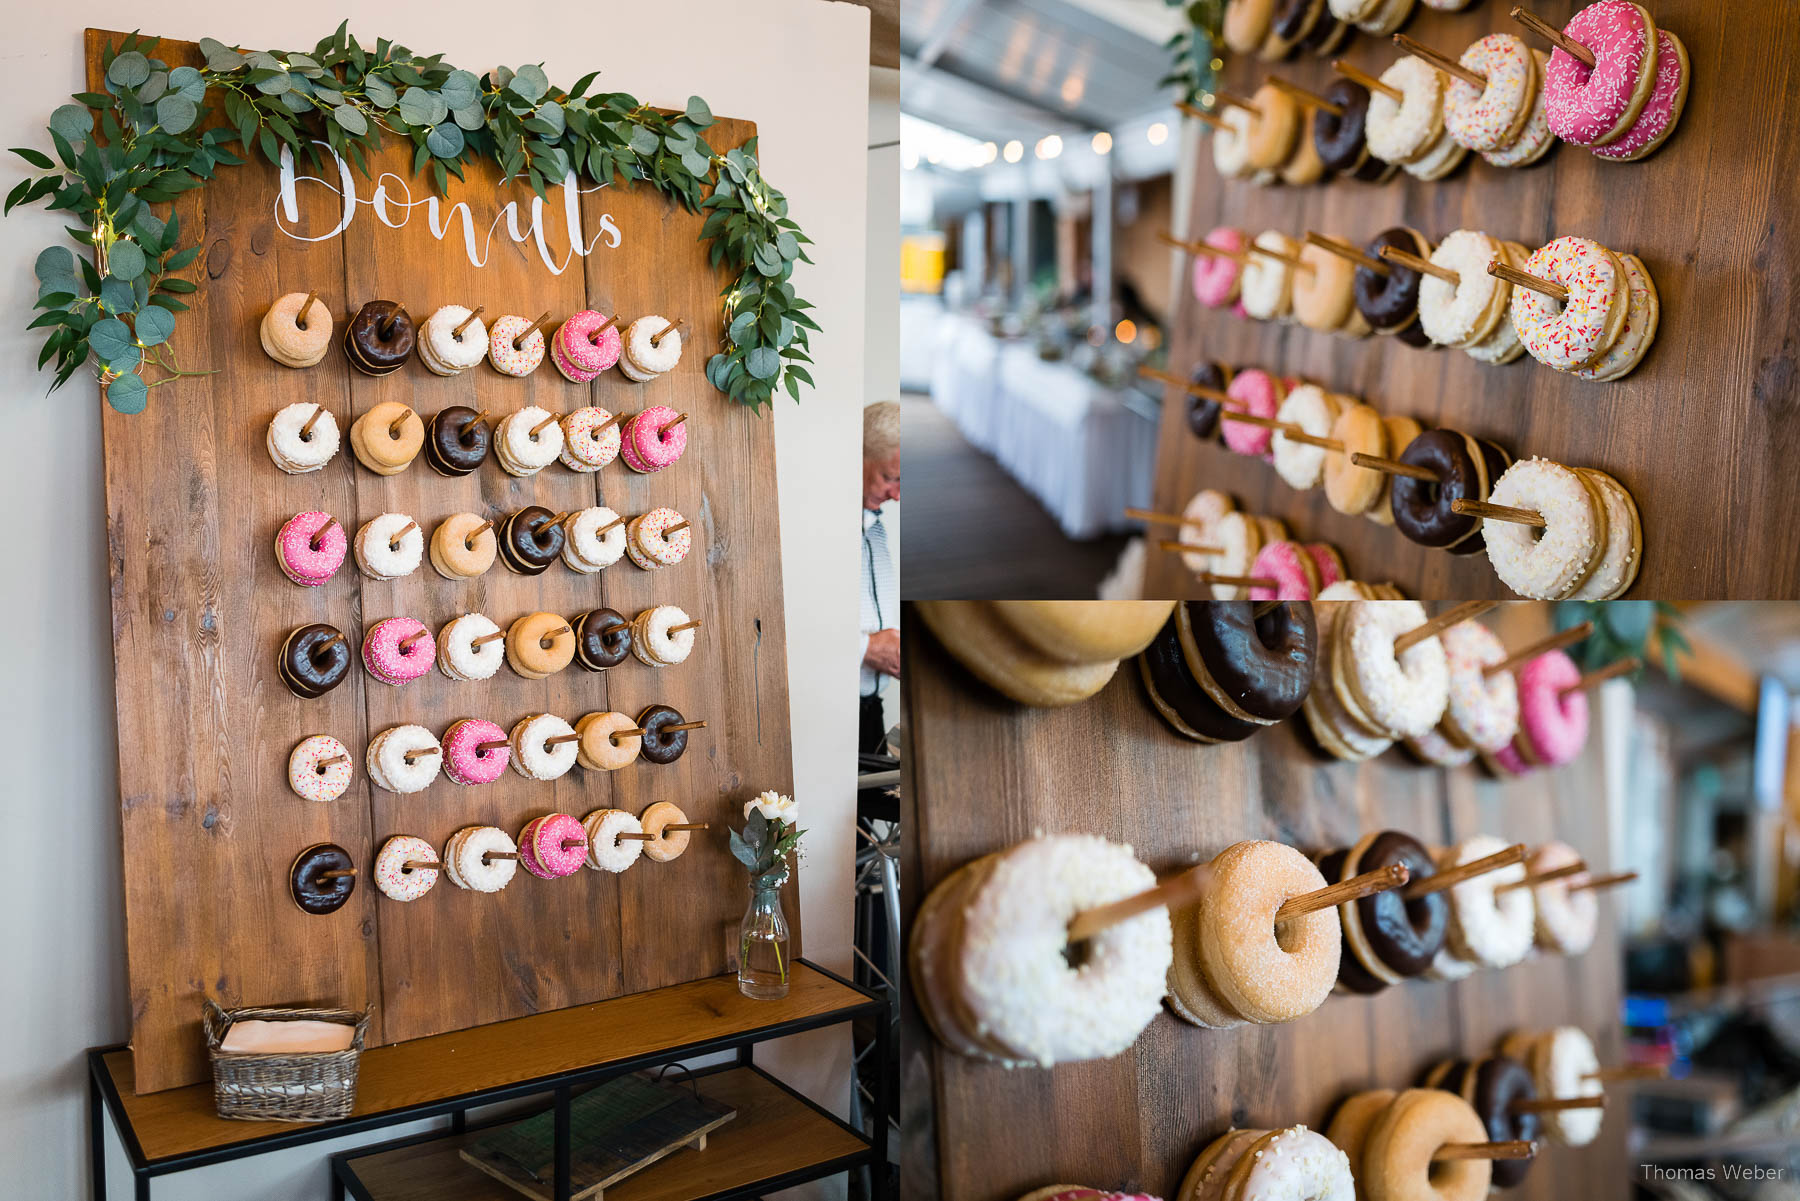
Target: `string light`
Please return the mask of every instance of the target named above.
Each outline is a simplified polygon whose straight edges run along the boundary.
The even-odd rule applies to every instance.
[[[1022,159],[1024,151],[1022,143],[1015,139],[1005,144],[1002,153],[1004,160],[1009,163],[1018,163]]]
[[[1149,143],[1154,146],[1163,144],[1168,136],[1168,128],[1164,123],[1159,122],[1151,124],[1146,132]]]
[[[1049,160],[1057,158],[1063,150],[1062,139],[1057,135],[1052,134],[1045,137],[1036,144],[1036,156],[1042,160]]]
[[[1093,151],[1099,155],[1107,155],[1111,150],[1113,143],[1112,135],[1104,130],[1093,135],[1092,144]]]

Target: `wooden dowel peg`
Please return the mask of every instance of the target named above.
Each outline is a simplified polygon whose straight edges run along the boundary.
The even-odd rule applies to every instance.
[[[1341,118],[1345,112],[1342,106],[1333,103],[1317,93],[1277,76],[1271,74],[1266,76],[1266,83],[1287,94],[1297,100],[1314,108]]]
[[[1418,643],[1464,621],[1472,620],[1498,606],[1498,601],[1471,601],[1456,604],[1416,627],[1399,635],[1393,642],[1394,655],[1398,655]]]
[[[661,731],[682,731],[706,728],[707,723],[703,720],[687,722],[661,727]]]
[[[621,738],[628,737],[642,736],[646,731],[641,728],[633,728],[614,731],[609,734],[609,741],[616,746]]]
[[[462,428],[466,430],[471,427],[479,425],[485,421],[490,415],[490,410],[485,409],[480,411],[472,418],[465,422]]]
[[[310,440],[315,423],[327,412],[322,405],[315,405],[312,413],[299,431],[299,435],[302,440]]]
[[[1279,586],[1277,581],[1263,577],[1253,577],[1207,573],[1195,573],[1196,580],[1202,583],[1249,588],[1275,589]],[[1184,548],[1190,552],[1196,548]]]
[[[1488,264],[1487,273],[1492,276],[1551,297],[1561,303],[1566,303],[1569,297],[1568,289],[1561,285],[1523,271],[1496,258]]]
[[[1379,250],[1379,257],[1421,273],[1428,274],[1456,286],[1460,286],[1460,276],[1456,272],[1394,247],[1390,246],[1382,246]]]
[[[561,420],[561,415],[553,413],[547,416],[529,431],[531,437],[535,438],[545,429]]]
[[[1513,1114],[1557,1112],[1606,1107],[1606,1098],[1604,1093],[1557,1098],[1516,1099],[1508,1108]]]
[[[566,851],[578,848],[585,848],[588,841],[584,838],[564,838],[561,842],[561,849]]]
[[[1391,864],[1385,867],[1362,873],[1336,884],[1290,898],[1276,910],[1273,921],[1277,924],[1314,912],[1406,885],[1410,878],[1410,871],[1402,864]]]
[[[1139,365],[1138,374],[1143,377],[1153,379],[1186,392],[1190,396],[1211,400],[1222,405],[1240,403],[1226,392],[1195,384],[1191,384],[1174,374],[1145,365]]]
[[[1430,470],[1383,457],[1354,452],[1350,455],[1351,462],[1355,465],[1391,475],[1396,475],[1437,483],[1439,479],[1438,475]]]
[[[397,549],[402,539],[409,533],[418,528],[416,521],[409,520],[408,524],[395,533],[390,539],[390,549]]]
[[[1578,861],[1551,870],[1527,876],[1522,879],[1503,884],[1495,889],[1496,894],[1524,888],[1528,888],[1586,873],[1589,869],[1584,861]]]
[[[1333,70],[1372,91],[1378,91],[1398,103],[1403,102],[1404,95],[1397,89],[1364,72],[1340,58],[1331,63]]]
[[[1603,1082],[1617,1082],[1644,1079],[1666,1079],[1669,1072],[1667,1064],[1635,1064],[1607,1068],[1585,1074],[1582,1078],[1586,1080],[1595,1080]]]
[[[490,751],[510,747],[510,742],[506,739],[499,739],[481,742],[477,744],[475,749],[479,752]]]
[[[355,877],[358,873],[356,868],[348,869],[331,869],[320,873],[315,877],[315,881],[320,881],[339,878]]]
[[[581,736],[577,733],[568,733],[570,734],[559,735],[546,739],[544,745],[550,747],[578,741]]]
[[[406,752],[402,756],[409,765],[421,758],[430,757],[441,753],[441,747],[434,746]]]
[[[1260,109],[1250,100],[1222,90],[1217,90],[1214,94],[1217,103],[1226,107],[1237,109],[1255,116],[1260,116]]]
[[[1409,900],[1449,889],[1467,880],[1524,861],[1527,849],[1521,842],[1488,856],[1434,874],[1412,883],[1402,895]]]
[[[465,549],[474,550],[474,541],[483,533],[493,528],[494,522],[489,519],[473,530],[465,538]]]
[[[307,329],[306,317],[308,312],[316,300],[318,294],[316,290],[310,290],[296,314],[295,323],[297,327],[302,330]],[[303,428],[302,437],[306,437],[307,429]]]
[[[1273,418],[1230,410],[1226,410],[1219,415],[1222,420],[1288,433],[1295,432],[1304,432],[1301,427]],[[1230,403],[1241,403],[1234,399]]]
[[[441,862],[431,861],[407,861],[402,864],[402,870],[408,872],[419,870],[440,870],[442,866]]]
[[[1386,263],[1345,242],[1309,231],[1304,236],[1305,242],[1347,259],[1384,277],[1390,275],[1390,269]]]
[[[1547,523],[1541,514],[1532,510],[1465,499],[1456,499],[1451,502],[1451,510],[1456,513],[1521,524],[1543,529]]]
[[[1431,1154],[1431,1161],[1483,1159],[1527,1159],[1535,1157],[1538,1148],[1535,1141],[1513,1140],[1509,1141],[1473,1143],[1446,1143]]]
[[[503,639],[507,636],[505,630],[498,630],[492,633],[477,637],[470,642],[473,647],[478,648],[490,642]]]
[[[625,524],[627,518],[620,516],[597,531],[597,536],[606,534],[611,530]]]
[[[534,533],[539,533],[550,528],[561,524],[572,515],[572,511],[564,511],[553,515],[541,523]]]
[[[1569,891],[1574,892],[1612,887],[1636,880],[1639,873],[1635,871],[1626,871],[1597,877],[1591,879],[1570,887]]]
[[[1579,624],[1537,641],[1507,655],[1505,659],[1484,669],[1484,676],[1491,677],[1511,670],[1543,654],[1566,647],[1582,640],[1593,632],[1592,621],[1584,621]]]
[[[324,770],[339,763],[350,762],[350,756],[346,754],[340,754],[318,761],[315,765],[315,770],[322,774]]]
[[[1162,881],[1150,889],[1077,914],[1068,924],[1067,937],[1070,943],[1082,942],[1113,926],[1160,908],[1177,909],[1184,908],[1198,901],[1208,886],[1212,873],[1210,864],[1202,864]]]
[[[504,852],[490,851],[483,854],[481,858],[484,864],[497,860],[519,860],[521,855],[517,852]]]
[[[678,331],[685,322],[685,318],[677,318],[673,323],[669,323],[650,338],[651,346],[659,347],[662,340],[670,334]]]
[[[670,634],[681,632],[686,630],[699,628],[702,624],[702,620],[696,619],[687,622],[671,626],[668,631]]]
[[[641,832],[622,832],[615,835],[616,839],[622,841],[656,841],[659,836]]]
[[[1327,450],[1341,453],[1344,448],[1342,443],[1336,440],[1311,434],[1297,427],[1289,427],[1278,431],[1281,435],[1289,440],[1322,448]]]
[[[667,528],[663,533],[665,538],[669,535],[691,527],[691,522],[687,520],[683,521]]]
[[[1642,661],[1635,656],[1628,656],[1604,667],[1591,672],[1584,673],[1575,683],[1561,690],[1561,695],[1592,690],[1607,681],[1637,671],[1642,665]]]
[[[1402,33],[1393,34],[1393,42],[1403,50],[1424,60],[1439,70],[1463,81],[1484,92],[1488,85],[1487,78],[1479,73],[1462,66],[1460,62]]]
[[[465,328],[478,319],[484,310],[484,306],[477,305],[461,323],[452,329],[452,336],[460,338]]]
[[[1312,264],[1304,261],[1299,256],[1262,247],[1251,241],[1245,248],[1247,252],[1267,259],[1285,264],[1294,270],[1312,272]]]
[[[1514,6],[1510,11],[1511,18],[1547,41],[1578,59],[1591,69],[1597,64],[1592,52],[1584,45],[1569,37],[1558,28],[1543,20],[1527,9]]]
[[[1257,604],[1253,610],[1253,620],[1259,620],[1284,604],[1282,601],[1266,601]]]
[[[540,639],[540,647],[546,649],[554,645],[555,640],[565,634],[571,633],[571,627],[566,624],[554,630],[547,632]]]
[[[710,823],[700,822],[698,823],[686,823],[668,824],[663,827],[663,832],[674,831],[703,831],[710,828]]]
[[[681,424],[688,418],[688,413],[682,412],[676,418],[671,420],[659,427],[658,432],[659,437],[666,436],[668,430],[672,429]]]
[[[1222,257],[1241,264],[1244,260],[1244,252],[1217,247],[1202,241],[1189,241],[1176,238],[1165,232],[1158,230],[1157,237],[1166,244],[1189,253],[1210,257]]]
[[[405,407],[403,411],[389,426],[390,437],[398,438],[407,420],[415,415],[412,409]]]
[[[594,433],[596,435],[602,431],[619,423],[626,414],[620,413],[613,413],[608,419],[599,426],[595,428]]]
[[[601,325],[597,327],[588,335],[591,343],[597,344],[604,332],[615,325],[619,319],[616,313],[604,321]]]
[[[423,627],[399,641],[398,648],[401,653],[408,653],[416,642],[429,634],[429,630]]]
[[[518,349],[520,343],[526,340],[534,333],[545,328],[550,320],[552,314],[547,310],[513,339],[513,349]]]
[[[1222,547],[1207,545],[1185,543],[1174,540],[1164,540],[1157,541],[1158,548],[1173,553],[1219,554],[1224,552]]]
[[[345,641],[344,635],[340,632],[335,632],[315,646],[312,653],[314,657],[330,648],[336,644]]]
[[[1124,515],[1150,524],[1167,524],[1185,527],[1201,527],[1206,523],[1183,516],[1127,507],[1124,511]]]
[[[390,337],[397,322],[398,306],[390,306],[378,324],[378,333],[384,339]]]
[[[310,548],[316,551],[320,549],[323,539],[329,530],[338,523],[335,516],[328,516],[328,520],[309,539]]]

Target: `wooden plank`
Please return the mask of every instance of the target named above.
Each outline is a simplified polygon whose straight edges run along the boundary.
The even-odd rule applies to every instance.
[[[1093,833],[1130,844],[1158,874],[1172,872],[1245,838],[1271,838],[1310,850],[1344,844],[1366,830],[1398,827],[1432,844],[1479,830],[1531,842],[1561,836],[1605,864],[1603,813],[1588,800],[1601,794],[1598,745],[1573,767],[1504,785],[1475,772],[1428,769],[1395,751],[1362,766],[1327,760],[1297,723],[1284,723],[1240,744],[1204,747],[1177,738],[1150,708],[1129,662],[1096,698],[1063,710],[1035,710],[1011,704],[972,680],[910,615],[905,639],[912,818],[908,870],[918,873],[909,903],[968,860],[1042,831]],[[1057,1181],[1171,1196],[1199,1149],[1230,1126],[1323,1125],[1345,1094],[1370,1087],[1403,1087],[1441,1057],[1487,1053],[1498,1035],[1515,1026],[1572,1022],[1593,1032],[1604,1054],[1619,1054],[1620,942],[1615,924],[1605,919],[1596,948],[1575,962],[1546,959],[1450,985],[1417,980],[1371,997],[1332,996],[1314,1013],[1291,1024],[1205,1032],[1162,1014],[1125,1054],[1111,1060],[1009,1071],[948,1054],[910,1013],[902,1121],[909,1138],[935,1139],[936,1159],[907,1161],[920,1196],[999,1201]],[[1570,1181],[1586,1184],[1595,1198],[1625,1195],[1624,1104],[1597,1145],[1581,1150],[1551,1148],[1519,1197],[1571,1196]]]
[[[1800,9],[1773,0],[1719,7],[1699,0],[1664,0],[1652,15],[1686,43],[1694,81],[1680,127],[1661,151],[1643,162],[1613,165],[1566,144],[1533,169],[1506,171],[1475,161],[1444,182],[1423,183],[1403,174],[1384,186],[1342,180],[1314,188],[1267,188],[1217,178],[1204,137],[1186,232],[1196,237],[1216,225],[1340,235],[1361,244],[1384,227],[1409,223],[1435,240],[1456,228],[1477,228],[1536,247],[1560,235],[1582,235],[1645,259],[1663,301],[1659,334],[1645,362],[1626,380],[1595,385],[1556,373],[1526,357],[1504,368],[1485,367],[1458,351],[1422,352],[1383,338],[1355,341],[1204,309],[1183,288],[1173,315],[1170,363],[1181,372],[1202,357],[1310,379],[1394,413],[1492,438],[1516,453],[1605,469],[1632,490],[1644,523],[1643,567],[1632,596],[1770,598],[1800,596],[1800,550],[1786,526],[1800,499],[1800,484],[1786,467],[1800,444],[1793,420],[1796,302],[1781,265],[1795,256],[1795,213],[1784,188],[1800,152],[1800,112],[1769,100],[1795,94],[1795,63],[1781,50],[1800,36]],[[1284,519],[1297,536],[1339,546],[1355,578],[1396,581],[1409,595],[1460,599],[1508,595],[1483,556],[1454,557],[1417,547],[1393,530],[1331,511],[1321,492],[1295,493],[1267,465],[1197,441],[1186,429],[1184,399],[1169,391],[1165,398],[1153,508],[1176,511],[1200,487],[1223,488],[1249,510]],[[1445,14],[1420,7],[1406,27],[1410,36],[1452,55],[1493,29],[1518,30],[1498,5]],[[1248,96],[1270,71],[1317,90],[1333,77],[1327,62],[1304,57],[1278,65],[1233,57],[1222,72],[1222,86]],[[1151,553],[1146,596],[1197,595],[1202,591],[1173,555]],[[1399,54],[1387,41],[1357,35],[1343,57],[1377,74]],[[1559,25],[1580,6],[1577,0],[1553,0],[1534,9]],[[1755,556],[1731,552],[1744,544],[1769,548]]]

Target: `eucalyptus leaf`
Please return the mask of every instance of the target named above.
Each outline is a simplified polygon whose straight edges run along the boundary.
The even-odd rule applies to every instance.
[[[217,72],[228,72],[240,68],[246,61],[244,56],[212,38],[202,38],[199,42],[199,47],[207,62],[208,68]]]
[[[172,313],[160,307],[150,306],[139,311],[135,318],[135,330],[138,340],[146,346],[155,346],[166,342],[173,333],[175,326],[175,319]]]
[[[170,90],[183,96],[191,102],[198,104],[203,99],[205,91],[205,81],[198,70],[190,66],[180,66],[169,73],[169,84]]]
[[[506,87],[527,102],[535,103],[548,92],[549,84],[544,71],[539,65],[529,64],[520,68]]]
[[[277,70],[274,74],[262,79],[253,86],[264,95],[277,96],[289,91],[292,85],[287,72]]]
[[[350,134],[360,136],[366,134],[368,130],[367,121],[360,110],[349,104],[340,104],[331,111],[336,123]]]
[[[454,124],[444,123],[433,127],[426,136],[426,147],[438,158],[453,158],[460,154],[464,147],[465,141],[463,130]]]
[[[124,374],[113,380],[106,388],[106,399],[111,408],[122,414],[130,415],[142,412],[147,404],[148,386],[141,376],[136,374]]]
[[[710,160],[705,154],[695,150],[690,150],[681,154],[681,161],[683,166],[692,176],[704,176],[710,166]]]
[[[135,96],[140,103],[151,104],[167,92],[169,84],[168,72],[153,70],[148,79],[136,89]]]
[[[56,245],[46,248],[38,254],[34,264],[34,273],[37,279],[43,282],[49,282],[53,280],[73,279],[76,271],[76,261],[74,255],[67,247]]]
[[[124,322],[115,317],[108,317],[99,321],[89,330],[88,339],[91,350],[104,362],[110,362],[124,357],[127,351],[135,349],[131,332]]]
[[[426,90],[421,88],[410,88],[400,95],[397,110],[398,114],[410,124],[418,126],[428,126],[434,123],[431,119],[433,108],[432,98]]]
[[[76,104],[67,104],[54,109],[48,123],[49,129],[62,137],[72,146],[90,137],[92,130],[92,115],[86,107]]]
[[[466,131],[472,131],[482,128],[486,119],[485,114],[479,103],[472,103],[452,110],[451,115],[457,126]]]
[[[727,330],[729,341],[733,343],[741,343],[755,327],[756,321],[756,313],[749,311],[737,313]]]
[[[480,96],[479,80],[470,72],[458,69],[451,72],[440,86],[440,92],[447,104],[454,109],[478,101]]]
[[[108,312],[115,315],[131,312],[137,307],[137,294],[131,282],[114,276],[104,280],[99,294],[102,307]]]
[[[659,140],[654,130],[641,126],[637,126],[630,136],[628,144],[632,150],[641,155],[654,155],[659,147]]]
[[[396,92],[388,82],[379,76],[369,75],[363,81],[364,94],[372,104],[381,109],[391,108],[396,102]]]
[[[766,243],[756,245],[752,258],[755,267],[763,275],[772,277],[779,274],[784,267],[781,257],[774,247]]]
[[[110,273],[113,277],[127,281],[135,279],[144,271],[146,264],[145,256],[140,247],[131,241],[122,240],[114,243],[108,254],[108,264]]]
[[[193,102],[180,92],[163,96],[155,105],[158,124],[169,134],[180,134],[191,128],[197,116],[197,110]]]
[[[684,114],[689,121],[699,128],[705,128],[714,123],[714,118],[709,107],[703,98],[696,95],[689,98]]]
[[[108,80],[124,88],[135,89],[146,81],[152,72],[148,57],[137,51],[128,51],[115,57],[107,72]]]
[[[752,378],[759,380],[769,380],[774,378],[780,367],[779,353],[771,347],[759,346],[750,350],[745,360],[746,369]]]

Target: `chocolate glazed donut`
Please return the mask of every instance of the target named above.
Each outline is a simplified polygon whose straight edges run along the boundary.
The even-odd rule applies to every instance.
[[[506,566],[517,574],[539,575],[560,557],[566,535],[561,524],[552,522],[555,514],[539,506],[529,506],[512,514],[503,525],[498,546],[500,555]]]
[[[1272,34],[1282,42],[1298,45],[1313,32],[1319,23],[1329,17],[1324,0],[1279,0],[1271,24]]]
[[[334,626],[320,623],[300,627],[290,633],[278,650],[278,674],[296,695],[309,699],[321,696],[338,686],[348,675],[353,657],[353,646]]]
[[[669,726],[683,724],[685,720],[677,710],[665,705],[650,705],[637,716],[637,726],[643,730],[640,753],[643,758],[660,765],[670,764],[680,758],[686,748],[688,737],[687,730],[668,730]]]
[[[1211,440],[1218,433],[1221,406],[1218,401],[1198,396],[1189,396],[1188,426],[1196,437]],[[1227,388],[1231,375],[1230,369],[1215,362],[1203,361],[1195,366],[1190,376],[1190,384],[1223,392]]]
[[[1420,434],[1397,456],[1398,461],[1434,472],[1435,482],[1397,475],[1390,478],[1390,503],[1396,528],[1409,540],[1428,547],[1452,547],[1476,534],[1481,519],[1453,512],[1451,506],[1458,499],[1485,501],[1484,468],[1475,458],[1478,449],[1473,440],[1456,430],[1434,429]]]
[[[1244,740],[1261,729],[1261,725],[1232,718],[1212,702],[1191,675],[1182,647],[1176,617],[1172,617],[1139,657],[1140,675],[1155,708],[1167,719],[1185,726],[1205,742],[1234,742]]]
[[[1266,725],[1285,719],[1299,709],[1314,676],[1317,643],[1316,629],[1310,604],[1283,603],[1256,619],[1255,605],[1247,602],[1185,602],[1177,607],[1177,624],[1193,675],[1211,700],[1232,717]]]
[[[1320,56],[1331,54],[1341,45],[1350,27],[1331,13],[1328,6],[1321,6],[1322,10],[1318,20],[1311,30],[1297,42],[1296,48]]]
[[[485,420],[475,421],[480,415],[474,410],[460,406],[451,406],[437,412],[427,425],[424,451],[428,464],[441,475],[455,477],[467,475],[478,469],[488,456],[491,444],[491,432]]]
[[[1378,993],[1386,987],[1385,982],[1373,976],[1350,949],[1347,940],[1341,954],[1337,984],[1346,991],[1364,995]],[[1344,865],[1349,853],[1349,848],[1340,848],[1318,857],[1316,863],[1321,873],[1329,883],[1339,883],[1344,877]]]
[[[1377,332],[1394,332],[1417,319],[1421,273],[1398,263],[1388,262],[1386,276],[1359,264],[1354,273],[1353,290],[1358,311]],[[1379,259],[1382,247],[1389,247],[1424,258],[1430,253],[1430,246],[1417,232],[1406,227],[1393,227],[1376,234],[1363,248],[1367,255]]]
[[[289,882],[291,894],[298,907],[307,914],[320,915],[331,913],[342,907],[354,891],[356,880],[354,875],[320,878],[325,871],[354,871],[354,864],[348,852],[336,844],[320,843],[308,847],[301,851],[291,865]]]
[[[1516,1060],[1503,1056],[1491,1056],[1474,1064],[1472,1084],[1465,1075],[1457,1089],[1472,1105],[1486,1126],[1489,1138],[1494,1141],[1534,1141],[1539,1137],[1540,1115],[1530,1112],[1514,1113],[1511,1108],[1516,1101],[1536,1099],[1538,1094],[1530,1071]],[[1522,1184],[1532,1160],[1493,1160],[1492,1185],[1497,1188],[1511,1188]]]
[[[400,369],[413,352],[416,340],[416,331],[411,316],[395,301],[372,301],[363,305],[346,329],[344,345],[347,356],[354,366],[368,375],[384,375]]]
[[[1354,902],[1364,938],[1388,970],[1408,978],[1422,974],[1445,944],[1450,904],[1446,893],[1438,892],[1407,900],[1398,888],[1358,899]],[[1436,869],[1430,851],[1410,835],[1390,829],[1375,836],[1363,851],[1354,868],[1359,874],[1397,864],[1405,865],[1414,881],[1434,875]]]
[[[1486,466],[1489,489],[1494,485],[1512,464],[1512,456],[1497,444],[1483,439],[1472,439],[1480,449]],[[1478,530],[1474,535],[1448,548],[1449,554],[1466,555],[1479,553],[1486,549],[1483,534]]]
[[[618,665],[630,656],[632,644],[631,623],[616,610],[602,607],[582,613],[573,623],[576,642],[576,662],[588,671],[602,671]]]
[[[1351,80],[1338,78],[1324,90],[1323,97],[1344,111],[1340,117],[1322,109],[1315,112],[1312,130],[1315,148],[1323,164],[1328,170],[1341,174],[1355,173],[1369,158],[1366,145],[1365,124],[1370,96],[1367,89]]]

